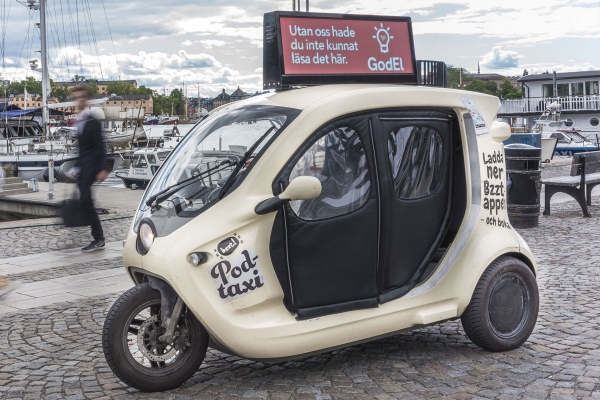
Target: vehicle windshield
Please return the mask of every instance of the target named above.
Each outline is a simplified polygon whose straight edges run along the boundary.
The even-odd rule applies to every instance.
[[[576,143],[583,143],[585,140],[582,136],[577,133],[573,132],[563,132],[565,136],[566,136],[572,141]]]
[[[273,106],[250,105],[221,111],[208,117],[190,131],[170,155],[155,176],[147,190],[140,206],[142,212],[148,208],[146,201],[162,191],[168,192],[175,190],[166,200],[174,203],[178,216],[193,216],[210,204],[219,200],[219,193],[238,164],[257,141],[264,137],[234,178],[234,182],[244,176],[246,168],[250,166],[254,160],[270,143],[284,125],[288,124],[299,114],[299,110]],[[177,184],[187,179],[190,183],[184,182],[179,190]]]

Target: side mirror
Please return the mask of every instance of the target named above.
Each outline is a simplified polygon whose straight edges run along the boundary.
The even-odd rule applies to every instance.
[[[317,178],[308,176],[300,176],[295,178],[281,194],[266,200],[258,204],[255,209],[256,214],[260,215],[264,215],[278,210],[282,205],[295,200],[308,200],[313,199],[319,196],[322,188],[320,182]]]
[[[498,121],[494,121],[490,128],[490,135],[493,140],[500,143],[509,138],[511,134],[510,126],[506,123]]]

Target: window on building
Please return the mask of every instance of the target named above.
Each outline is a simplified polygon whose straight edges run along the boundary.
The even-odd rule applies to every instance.
[[[557,96],[569,96],[569,84],[557,84]]]
[[[585,93],[588,95],[596,95],[600,94],[599,87],[599,82],[597,81],[588,81],[586,82],[585,83]]]
[[[575,83],[571,83],[571,95],[574,96],[583,96],[584,92],[583,91],[583,86],[584,88],[583,82],[579,82]]]
[[[545,97],[553,97],[553,85],[551,84],[543,84],[542,87],[542,96]]]

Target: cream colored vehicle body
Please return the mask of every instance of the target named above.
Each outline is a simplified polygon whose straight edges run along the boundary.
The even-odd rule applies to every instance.
[[[142,257],[136,249],[136,233],[130,227],[123,251],[124,266],[133,274],[142,273],[161,277],[169,283],[210,334],[215,346],[249,359],[262,360],[288,359],[389,335],[405,330],[460,317],[469,303],[483,271],[500,256],[510,254],[523,261],[537,274],[534,258],[528,246],[509,224],[504,197],[498,204],[498,213],[489,211],[489,202],[495,203],[498,198],[484,195],[489,185],[506,185],[502,140],[511,135],[508,125],[495,121],[500,104],[496,97],[461,91],[421,87],[382,85],[334,85],[292,90],[251,99],[222,107],[214,112],[223,113],[246,104],[274,105],[302,109],[301,113],[273,142],[237,188],[213,206],[168,236],[156,238],[148,253]],[[306,139],[322,125],[338,117],[367,110],[398,109],[407,107],[440,107],[453,109],[458,117],[463,145],[462,150],[466,166],[467,198],[466,213],[458,233],[433,275],[401,298],[381,304],[376,308],[352,311],[299,321],[282,304],[283,292],[274,271],[269,252],[269,239],[276,214],[256,215],[255,208],[260,202],[273,197],[272,184],[276,176]],[[217,244],[234,234],[243,241],[230,257],[238,256],[243,249],[254,248],[258,256],[258,264],[264,276],[264,286],[241,298],[225,303],[219,298],[210,274],[212,267],[221,259],[214,255]],[[464,97],[468,97],[476,105],[490,132],[476,135],[469,110],[465,106]],[[195,252],[209,253],[209,260],[198,266],[192,266],[187,256]]]

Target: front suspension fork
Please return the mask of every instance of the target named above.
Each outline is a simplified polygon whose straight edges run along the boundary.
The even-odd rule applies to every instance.
[[[173,337],[177,323],[182,313],[184,304],[181,298],[177,294],[172,287],[163,280],[155,277],[149,276],[148,278],[151,287],[161,293],[161,326],[166,330],[164,334],[159,337],[158,340],[164,343],[172,343]]]

